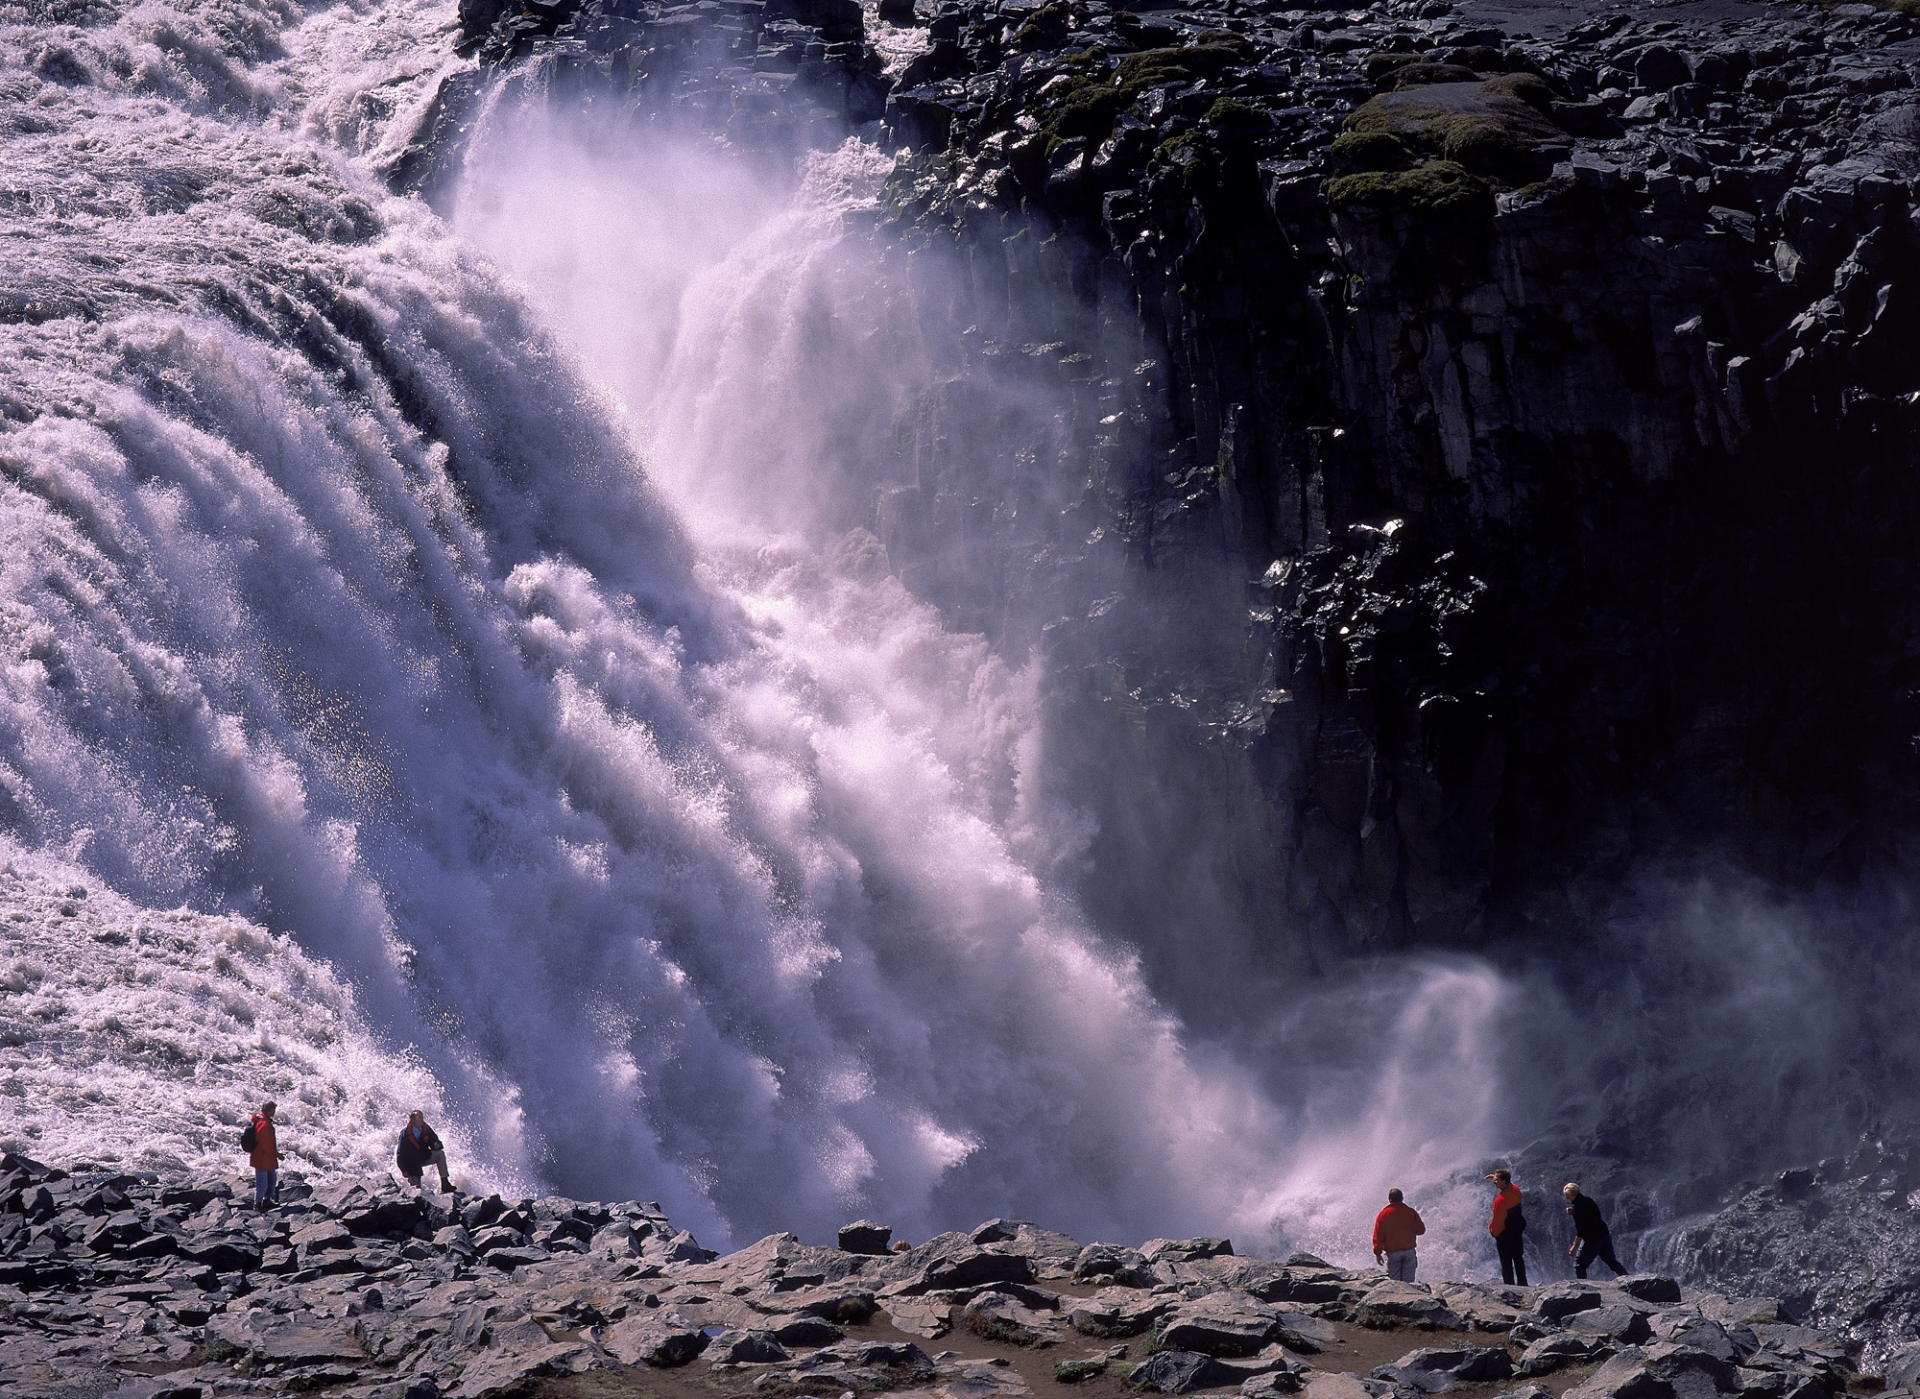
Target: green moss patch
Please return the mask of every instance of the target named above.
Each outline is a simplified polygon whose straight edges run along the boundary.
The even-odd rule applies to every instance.
[[[1494,191],[1489,183],[1452,161],[1428,161],[1404,171],[1367,171],[1331,179],[1325,187],[1326,199],[1336,208],[1355,206],[1410,213],[1420,219],[1463,219],[1492,213]]]
[[[1362,171],[1396,171],[1409,169],[1415,162],[1413,153],[1398,137],[1383,131],[1347,132],[1334,140],[1330,152],[1334,159]]]
[[[1150,88],[1170,84],[1184,84],[1220,74],[1227,67],[1246,61],[1240,49],[1220,44],[1147,50],[1128,55],[1120,61],[1111,79],[1078,78],[1064,88],[1055,101],[1055,115],[1043,127],[1050,145],[1075,136],[1097,141],[1108,135],[1114,119]]]
[[[1564,139],[1562,131],[1526,99],[1537,96],[1531,84],[1551,93],[1531,75],[1512,74],[1485,82],[1439,84],[1378,95],[1357,109],[1345,122],[1349,133],[1392,135],[1417,154],[1461,165],[1472,173],[1511,186],[1533,178],[1533,150],[1544,142]]]

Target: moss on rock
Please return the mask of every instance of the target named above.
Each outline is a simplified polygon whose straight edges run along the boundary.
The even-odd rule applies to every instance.
[[[1471,217],[1492,211],[1493,189],[1487,181],[1480,179],[1453,161],[1426,161],[1410,169],[1398,171],[1371,170],[1331,179],[1325,187],[1326,198],[1333,207],[1363,206],[1376,209],[1407,212],[1421,219],[1450,219]]]
[[[1415,162],[1412,151],[1396,136],[1384,131],[1346,132],[1333,141],[1330,152],[1333,158],[1360,171],[1397,171],[1409,169]]]

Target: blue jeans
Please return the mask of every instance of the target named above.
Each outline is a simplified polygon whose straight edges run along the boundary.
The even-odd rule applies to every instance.
[[[1387,1273],[1390,1279],[1410,1283],[1416,1281],[1417,1253],[1413,1248],[1408,1250],[1388,1251],[1385,1256]]]
[[[277,1169],[272,1170],[255,1167],[255,1201],[257,1205],[277,1198]]]

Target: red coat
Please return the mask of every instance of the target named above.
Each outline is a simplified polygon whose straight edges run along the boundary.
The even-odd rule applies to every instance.
[[[1520,1207],[1522,1203],[1522,1192],[1510,1183],[1499,1191],[1495,1198],[1488,1232],[1497,1238],[1504,1232],[1509,1211]]]
[[[1416,1237],[1424,1233],[1424,1223],[1418,1213],[1412,1207],[1402,1204],[1387,1204],[1375,1218],[1371,1247],[1375,1253],[1404,1251],[1416,1248]]]
[[[280,1159],[277,1150],[277,1141],[273,1123],[262,1114],[256,1114],[251,1121],[256,1135],[256,1143],[249,1157],[250,1165],[257,1169],[274,1170],[278,1169]]]

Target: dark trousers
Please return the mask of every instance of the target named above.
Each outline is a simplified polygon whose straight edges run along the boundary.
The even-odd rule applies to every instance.
[[[1523,1236],[1517,1232],[1496,1237],[1496,1244],[1501,1266],[1503,1282],[1510,1285],[1527,1286],[1528,1282],[1523,1247]]]
[[[1604,1234],[1596,1239],[1583,1239],[1575,1263],[1576,1278],[1587,1278],[1589,1266],[1597,1259],[1612,1269],[1616,1275],[1624,1275],[1627,1271],[1615,1258],[1610,1236]]]

